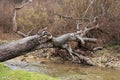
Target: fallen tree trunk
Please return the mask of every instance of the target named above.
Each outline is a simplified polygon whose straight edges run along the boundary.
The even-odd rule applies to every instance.
[[[4,61],[11,59],[24,54],[28,52],[33,51],[38,49],[47,48],[56,48],[63,49],[67,51],[71,57],[73,62],[76,62],[76,59],[78,63],[83,63],[89,65],[93,65],[90,59],[80,54],[73,52],[73,51],[70,44],[68,43],[72,41],[81,42],[80,46],[81,45],[83,45],[87,42],[95,42],[94,43],[98,40],[94,38],[89,38],[85,35],[90,31],[96,29],[99,27],[98,24],[96,24],[89,28],[86,27],[82,30],[77,31],[72,33],[67,33],[57,37],[52,37],[51,33],[48,32],[43,30],[43,31],[38,32],[38,34],[31,36],[26,37],[20,40],[6,44],[1,45],[0,48],[0,60],[1,62]]]
[[[42,31],[38,32],[38,34],[31,36],[29,36],[14,42],[8,43],[1,45],[0,46],[0,62],[2,62],[16,57],[27,53],[32,51],[44,48],[57,48],[66,50],[72,58],[72,62],[73,61],[79,60],[76,62],[83,63],[89,65],[93,65],[90,59],[80,54],[73,52],[72,47],[71,49],[71,45],[69,45],[69,42],[73,41],[80,42],[81,42],[81,45],[83,45],[87,42],[92,42],[92,43],[97,41],[97,39],[92,38],[88,38],[85,36],[88,31],[98,28],[98,26],[93,26],[95,27],[87,28],[86,28],[82,31],[76,31],[78,32],[64,34],[60,36],[56,37],[52,37],[51,33],[50,33],[46,31]]]
[[[18,34],[25,38],[19,40],[14,42],[8,43],[1,45],[0,46],[0,62],[2,62],[16,57],[27,53],[32,51],[37,50],[44,48],[56,48],[63,49],[67,51],[71,57],[73,62],[76,62],[76,59],[78,63],[81,63],[89,65],[93,65],[93,64],[90,59],[80,54],[73,52],[73,51],[70,44],[68,43],[72,41],[79,42],[80,44],[78,45],[83,45],[87,42],[93,43],[97,42],[97,39],[93,38],[89,38],[85,35],[89,33],[89,31],[96,29],[99,27],[99,24],[96,16],[93,21],[89,19],[87,19],[90,23],[90,25],[87,25],[84,29],[80,29],[80,25],[83,24],[80,22],[86,20],[85,18],[79,19],[73,19],[75,20],[80,20],[80,21],[77,25],[77,31],[72,33],[67,33],[57,37],[52,37],[51,33],[48,32],[43,30],[39,31],[36,35],[30,36],[25,34],[18,30],[16,19],[16,14],[17,10],[19,10],[23,8],[25,6],[31,2],[31,0],[28,0],[28,2],[26,2],[19,7],[15,7],[13,11],[13,31]],[[30,33],[33,31],[31,30],[29,33]],[[66,16],[65,18],[67,18]],[[70,18],[72,19],[74,18]]]
[[[80,33],[76,32],[78,33],[70,33],[64,34],[60,36],[51,38],[52,39],[44,44],[40,45],[35,48],[36,50],[39,49],[37,50],[44,48],[57,48],[66,50],[72,58],[72,62],[82,63],[85,64],[90,65],[94,65],[89,58],[86,57],[80,54],[73,52],[73,51],[70,44],[68,43],[72,41],[79,42],[81,42],[81,45],[83,45],[87,42],[91,42],[94,43],[92,42],[96,43],[97,41],[97,39],[91,38],[87,38],[82,36],[84,35],[80,36],[78,34]]]
[[[63,35],[56,37],[50,38],[52,39],[48,42],[45,43],[47,44],[37,46],[36,49],[47,48],[57,48],[66,50],[72,58],[72,61],[75,62],[76,62],[76,59],[78,63],[81,63],[89,65],[94,65],[90,59],[80,54],[73,52],[73,51],[70,44],[68,43],[72,41],[78,42],[82,43],[78,45],[84,45],[86,42],[95,43],[97,42],[97,39],[93,38],[89,38],[85,35],[87,34],[92,30],[98,29],[99,27],[99,23],[97,21],[97,17],[95,17],[92,23],[92,20],[91,23],[93,24],[89,25],[92,27],[87,28],[89,27],[86,27],[82,30],[83,29],[79,30],[75,31],[77,32],[64,34]],[[79,25],[76,26],[79,27]]]
[[[16,57],[27,53],[35,50],[36,46],[37,46],[45,42],[51,38],[50,36],[46,36],[46,33],[45,32],[41,32],[41,33],[31,36],[24,38],[14,42],[8,43],[1,45],[0,46],[0,62],[2,62]]]

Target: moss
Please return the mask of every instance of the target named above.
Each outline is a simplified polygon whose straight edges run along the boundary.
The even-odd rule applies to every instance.
[[[39,74],[34,72],[29,72],[22,70],[12,70],[3,64],[0,63],[0,80],[59,80],[55,78],[53,78],[51,77],[43,74]]]

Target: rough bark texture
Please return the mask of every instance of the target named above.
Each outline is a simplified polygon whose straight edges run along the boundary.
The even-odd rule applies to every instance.
[[[72,33],[67,33],[57,37],[52,37],[51,33],[48,32],[43,30],[38,32],[36,35],[30,36],[27,37],[22,39],[15,42],[7,43],[9,44],[4,44],[0,46],[0,61],[5,61],[24,54],[27,52],[28,52],[39,49],[46,48],[58,48],[66,50],[72,58],[72,61],[75,62],[77,60],[78,63],[83,63],[89,65],[93,65],[90,59],[84,56],[74,52],[73,51],[70,44],[68,43],[72,41],[81,42],[80,46],[81,45],[83,45],[87,42],[95,42],[94,43],[98,40],[94,38],[89,38],[85,35],[87,34],[92,30],[94,30],[98,28],[99,28],[99,23],[97,22],[94,22],[98,24],[92,24],[94,23],[90,24],[93,26],[88,28],[86,26],[82,31],[82,29]],[[95,19],[93,21],[97,19],[95,17]],[[77,27],[79,27],[78,25]]]
[[[87,42],[92,42],[92,43],[97,41],[97,39],[92,38],[88,38],[85,36],[87,32],[88,33],[90,30],[97,29],[98,27],[98,25],[88,28],[86,28],[83,30],[72,33],[63,34],[63,35],[56,37],[52,37],[52,36],[49,32],[45,31],[41,31],[39,32],[35,35],[26,37],[17,41],[0,45],[0,60],[1,62],[4,61],[11,59],[24,54],[29,52],[32,51],[44,48],[58,48],[66,50],[72,58],[72,62],[73,60],[75,63],[76,59],[79,63],[83,63],[89,65],[93,65],[90,59],[84,56],[74,52],[73,51],[70,44],[68,43],[72,41],[81,42],[81,45],[83,45]]]
[[[22,55],[31,51],[35,50],[36,46],[37,46],[45,42],[50,39],[50,36],[47,36],[45,32],[41,32],[41,33],[31,36],[24,38],[14,42],[8,43],[1,45],[0,46],[0,62],[2,62],[16,57]]]

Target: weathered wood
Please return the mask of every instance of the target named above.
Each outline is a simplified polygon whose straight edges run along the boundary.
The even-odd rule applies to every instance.
[[[52,37],[52,36],[49,32],[45,31],[41,31],[39,32],[35,35],[26,37],[17,41],[0,45],[0,61],[2,62],[16,57],[27,53],[32,51],[44,48],[58,48],[66,50],[70,55],[72,57],[73,61],[77,61],[76,60],[75,56],[78,57],[78,61],[82,63],[84,63],[88,65],[92,65],[91,61],[89,60],[91,59],[89,59],[84,56],[78,54],[74,52],[73,51],[70,44],[68,43],[72,41],[81,42],[83,41],[84,43],[89,42],[96,42],[97,40],[98,39],[91,38],[81,37],[78,32],[64,34],[60,36],[56,37]],[[83,45],[85,44],[80,44]]]
[[[42,32],[40,35],[40,33],[35,35],[24,38],[17,41],[8,43],[1,45],[0,46],[0,62],[2,62],[16,57],[27,53],[31,51],[34,51],[36,47],[37,46],[45,42],[51,38],[50,36],[45,33]]]
[[[56,37],[54,37],[49,41],[44,44],[37,46],[36,49],[49,48],[58,48],[66,50],[70,55],[71,56],[73,60],[71,61],[75,62],[76,60],[75,55],[77,57],[79,62],[89,65],[94,65],[91,63],[93,62],[89,60],[91,59],[85,57],[85,56],[80,55],[74,52],[73,51],[70,44],[68,43],[72,41],[81,42],[82,44],[82,42],[86,43],[84,42],[97,42],[97,39],[91,38],[82,37],[80,36],[75,32],[76,33],[70,33],[64,34],[60,36]]]
[[[93,65],[89,58],[86,57],[77,53],[73,52],[73,51],[70,44],[68,43],[72,41],[80,42],[80,45],[84,45],[86,42],[90,42],[94,43],[97,42],[97,39],[93,38],[89,38],[85,35],[87,34],[92,30],[99,28],[99,24],[97,20],[97,17],[95,17],[93,21],[91,19],[87,18],[78,18],[78,19],[71,17],[63,16],[58,14],[54,14],[57,15],[63,18],[74,19],[72,20],[78,21],[78,25],[77,23],[77,31],[72,33],[67,33],[57,37],[52,37],[51,33],[48,32],[43,30],[39,31],[36,35],[30,36],[25,34],[18,30],[16,19],[16,17],[17,11],[21,9],[32,1],[33,0],[27,0],[25,3],[23,0],[23,4],[21,6],[17,7],[14,8],[13,13],[13,31],[18,34],[25,38],[19,40],[14,42],[8,43],[1,45],[0,46],[0,62],[2,62],[16,57],[27,53],[32,51],[44,48],[58,48],[66,50],[72,58],[73,61],[76,61],[76,57],[78,61],[85,64],[89,65]],[[83,24],[79,22],[80,21],[85,21],[83,20],[87,21],[86,20],[90,22],[90,25],[86,26],[84,29],[80,29],[80,25]],[[28,32],[29,35],[33,30],[33,29]],[[88,10],[89,9],[87,9],[84,16],[85,16]],[[90,6],[92,4],[91,2]]]
[[[24,4],[22,4],[18,7],[14,7],[13,14],[13,20],[12,18],[13,26],[13,31],[19,35],[23,37],[28,37],[30,35],[28,34],[29,35],[22,33],[24,32],[19,31],[18,28],[16,19],[17,17],[17,11],[23,8],[27,5],[33,1],[31,0],[24,1],[24,0],[23,1],[23,3]],[[33,29],[28,32],[30,33]]]

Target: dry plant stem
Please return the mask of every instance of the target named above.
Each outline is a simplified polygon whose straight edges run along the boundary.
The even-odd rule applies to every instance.
[[[91,7],[95,0],[90,0],[90,3],[87,8],[83,16],[83,19],[85,17],[90,7]]]

